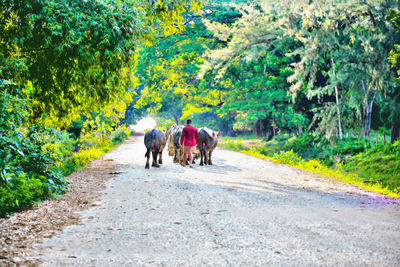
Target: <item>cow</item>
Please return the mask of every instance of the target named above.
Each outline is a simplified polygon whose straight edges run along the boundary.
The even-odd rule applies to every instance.
[[[203,127],[198,129],[198,146],[200,153],[200,157],[201,159],[200,164],[201,166],[206,165],[212,165],[212,161],[211,159],[212,153],[215,148],[217,145],[220,134],[220,131],[217,133],[210,129],[205,127]]]
[[[147,150],[145,156],[147,159],[145,167],[147,169],[149,169],[149,166],[150,152],[152,152],[152,167],[159,167],[161,166],[158,164],[162,164],[162,153],[164,148],[166,144],[166,139],[164,134],[161,130],[157,129],[153,129],[145,134],[144,143],[146,147]],[[159,159],[157,163],[157,158],[159,154]]]
[[[175,163],[179,162],[179,163],[183,162],[183,153],[182,149],[180,145],[180,140],[184,126],[180,125],[173,125],[166,131],[168,147],[169,156],[173,156],[173,162]]]
[[[182,131],[184,127],[183,125],[173,125],[167,129],[166,134],[169,156],[173,156],[173,162],[183,164],[184,153],[183,152],[183,148],[180,143],[182,132]],[[195,163],[195,159],[199,158],[201,156],[197,152],[194,156],[193,160],[193,164]]]

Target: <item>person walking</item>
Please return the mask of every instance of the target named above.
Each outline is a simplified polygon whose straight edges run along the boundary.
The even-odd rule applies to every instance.
[[[198,143],[198,129],[192,126],[192,122],[189,118],[187,121],[187,126],[183,129],[180,143],[182,147],[183,144],[184,158],[183,165],[185,168],[186,164],[187,157],[189,154],[189,165],[191,169],[192,167],[193,157],[193,153],[196,153],[196,147]]]

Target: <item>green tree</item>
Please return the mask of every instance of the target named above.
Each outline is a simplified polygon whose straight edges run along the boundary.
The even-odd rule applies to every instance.
[[[232,23],[240,14],[231,8],[211,5],[208,5],[203,8],[201,17],[198,13],[187,13],[184,17],[184,22],[185,28],[181,33],[169,36],[159,38],[152,46],[144,48],[140,50],[136,75],[139,79],[141,84],[145,86],[140,93],[140,97],[136,102],[136,108],[146,108],[153,114],[157,113],[168,118],[173,117],[176,122],[195,112],[201,112],[206,110],[211,106],[215,105],[216,100],[211,97],[206,97],[199,92],[198,84],[201,82],[198,78],[199,66],[204,60],[201,55],[208,49],[222,46],[225,44],[214,39],[212,32],[208,31],[203,22],[204,18]]]
[[[0,25],[1,33],[0,62],[13,61],[24,66],[22,72],[12,76],[13,80],[24,86],[30,84],[25,96],[31,98],[33,119],[38,120],[43,114],[48,118],[53,118],[59,123],[66,125],[84,112],[91,111],[124,99],[128,88],[135,84],[132,74],[136,63],[137,42],[151,41],[155,27],[162,26],[165,34],[170,34],[180,30],[181,14],[191,8],[197,8],[198,1],[164,1],[160,2],[136,1],[105,1],[101,0],[91,1],[55,1],[51,0],[39,1],[35,0],[23,1],[0,1]]]
[[[288,93],[287,79],[293,72],[288,68],[295,58],[285,55],[297,45],[292,39],[284,36],[277,17],[271,14],[267,15],[253,7],[237,5],[243,15],[238,21],[231,25],[225,25],[217,22],[205,21],[206,25],[220,41],[227,42],[227,46],[208,52],[206,61],[199,76],[204,81],[200,83],[202,94],[213,93],[217,89],[221,96],[222,108],[218,111],[222,116],[232,113],[237,114],[238,126],[251,125],[257,133],[271,137],[281,131],[298,131],[304,128],[306,119],[294,106]]]
[[[398,42],[391,51],[389,56],[389,60],[391,63],[396,73],[397,86],[393,90],[390,95],[391,97],[390,105],[391,107],[391,114],[390,118],[392,123],[391,134],[391,142],[393,143],[396,139],[400,138],[400,45]],[[397,29],[397,35],[400,31],[400,13],[398,10],[390,9],[389,14],[391,20]]]
[[[340,118],[343,112],[348,115],[341,120],[349,129],[361,124],[361,135],[365,136],[369,134],[371,122],[372,108],[376,95],[385,96],[391,89],[390,77],[392,76],[389,65],[385,59],[394,41],[393,37],[394,29],[387,22],[383,5],[370,6],[365,3],[351,5],[347,4],[319,5],[321,4],[310,5],[297,18],[301,27],[293,31],[293,37],[302,42],[302,46],[295,52],[301,59],[295,66],[295,74],[290,79],[295,82],[292,87],[292,93],[305,89],[309,98],[316,97],[323,101],[322,106],[316,109],[316,114],[314,122],[318,123],[317,133],[329,132],[328,136],[334,136],[338,133],[341,138]],[[336,105],[337,113],[333,112],[334,105],[325,100],[336,98]],[[350,116],[353,112],[357,117]]]

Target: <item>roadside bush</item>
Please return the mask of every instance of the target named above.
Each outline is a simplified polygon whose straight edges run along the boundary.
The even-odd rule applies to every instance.
[[[66,191],[68,183],[64,180],[65,176],[82,167],[103,154],[125,139],[131,133],[126,126],[119,126],[114,123],[101,121],[98,117],[94,120],[86,122],[82,129],[83,132],[76,135],[46,127],[39,123],[33,125],[30,115],[29,99],[26,95],[19,96],[19,89],[10,81],[0,80],[0,217],[4,217],[14,212],[30,207],[41,200],[58,195]],[[7,90],[15,90],[12,95]],[[77,140],[76,136],[80,136]]]
[[[130,129],[124,125],[113,126],[100,119],[100,117],[96,117],[96,119],[84,122],[80,137],[77,141],[79,149],[76,153],[70,153],[61,166],[61,170],[64,176],[68,175],[80,168],[84,167],[92,161],[98,158],[120,143],[127,139],[130,134]]]
[[[68,134],[50,129],[45,129],[41,124],[31,125],[28,121],[29,115],[27,111],[27,101],[21,99],[17,96],[13,96],[4,91],[0,91],[0,218],[14,212],[29,207],[39,200],[64,192],[67,184],[64,180],[60,168],[67,155],[72,152],[73,141]]]
[[[343,170],[356,173],[370,183],[379,183],[395,191],[400,192],[400,141],[396,141],[393,145],[379,146],[371,149],[367,151],[348,158],[344,159],[342,166]]]
[[[337,160],[342,160],[347,157],[355,155],[359,153],[367,150],[368,148],[367,144],[362,140],[360,141],[356,138],[347,138],[342,140],[338,140],[336,144],[332,144],[325,142],[320,142],[313,145],[321,150],[313,157],[323,161],[326,165],[331,166],[335,165],[339,161]]]
[[[65,163],[63,164],[62,171],[65,176],[69,175],[70,174],[78,169],[83,167],[90,163],[92,161],[98,158],[105,153],[105,151],[100,149],[94,148],[89,148],[89,149],[78,151],[80,152],[75,153],[67,159]]]
[[[0,217],[5,217],[9,214],[16,211],[30,207],[34,204],[50,196],[50,192],[48,187],[43,181],[45,177],[36,178],[32,177],[28,177],[25,173],[22,173],[17,175],[13,175],[13,178],[6,184],[3,183],[0,187]]]
[[[0,136],[0,217],[4,217],[11,213],[30,207],[35,203],[39,201],[66,191],[67,183],[63,178],[76,170],[83,167],[92,161],[98,158],[119,143],[126,139],[130,132],[128,128],[124,126],[118,126],[114,131],[111,127],[107,127],[107,131],[91,133],[87,132],[83,137],[84,143],[80,145],[81,149],[77,152],[73,152],[79,141],[72,138],[71,134],[65,132],[45,129],[39,125],[35,125],[27,128],[19,128]],[[87,145],[91,142],[92,145]]]
[[[303,158],[308,159],[317,158],[319,154],[320,155],[322,151],[322,147],[326,147],[325,145],[321,146],[321,140],[309,134],[302,134],[304,135],[296,136],[291,137],[293,138],[288,139],[286,143],[282,146],[282,150],[287,151],[293,150],[294,151]]]
[[[290,150],[290,151],[285,152],[283,151],[278,152],[280,153],[275,153],[273,157],[274,160],[281,163],[291,165],[295,165],[302,161],[302,158],[297,155],[298,154],[292,151],[294,150]]]
[[[127,139],[130,134],[130,130],[127,127],[123,126],[119,126],[118,128],[111,133],[112,143],[115,145],[120,143]]]
[[[286,141],[286,142],[283,147],[287,150],[302,151],[308,149],[313,142],[313,137],[310,135],[303,135],[301,136],[294,136]]]
[[[67,184],[64,180],[60,168],[65,158],[64,154],[68,154],[69,148],[57,140],[55,135],[37,125],[26,128],[21,128],[0,136],[0,165],[1,169],[0,198],[0,208],[2,216],[7,213],[28,207],[34,202],[44,199],[52,195],[63,193],[66,189]]]
[[[275,136],[272,138],[272,142],[276,142],[275,143],[283,146],[283,145],[287,143],[287,141],[292,137],[289,134],[285,133],[284,134],[280,134]]]
[[[114,145],[119,143],[126,139],[129,136],[130,132],[129,128],[124,125],[116,125],[108,124],[100,119],[100,117],[97,117],[93,120],[89,120],[84,123],[81,133],[79,141],[79,146],[81,150],[85,150],[93,147],[95,148],[108,150],[112,148]]]

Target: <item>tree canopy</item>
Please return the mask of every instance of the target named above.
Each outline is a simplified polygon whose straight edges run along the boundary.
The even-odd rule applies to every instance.
[[[0,56],[2,85],[8,87],[10,92],[22,94],[31,100],[32,119],[37,120],[44,116],[48,120],[56,120],[58,125],[66,125],[86,112],[110,105],[114,108],[129,98],[128,89],[136,86],[136,80],[132,73],[135,67],[138,47],[141,43],[149,43],[160,28],[165,35],[180,31],[181,13],[191,9],[197,10],[199,6],[197,1],[113,1],[109,0],[83,1],[13,1],[0,1],[0,21],[1,37]]]
[[[152,49],[157,60],[166,59],[170,64],[181,57],[179,71],[171,73],[169,64],[160,68],[164,81],[154,80],[145,75],[140,75],[140,83],[148,83],[150,90],[144,90],[140,101],[141,105],[158,106],[154,111],[178,109],[183,118],[199,112],[211,111],[222,116],[230,116],[237,127],[252,127],[270,136],[280,132],[301,132],[307,129],[317,135],[330,139],[342,138],[343,133],[356,128],[361,136],[368,136],[372,127],[393,127],[399,119],[395,103],[397,88],[395,70],[399,38],[397,16],[399,6],[397,1],[285,1],[272,1],[264,0],[250,4],[246,1],[222,1],[206,3],[203,9],[203,18],[195,20],[188,13],[185,19],[192,22],[178,37],[168,37],[157,42]],[[162,47],[178,46],[183,43],[185,55],[195,55],[192,59],[183,57],[183,50],[163,49]],[[180,97],[170,93],[183,85],[186,89]],[[206,38],[196,35],[199,31],[206,33]],[[146,56],[149,66],[155,61]],[[161,99],[169,99],[163,106]],[[203,42],[203,49],[196,44]],[[179,81],[179,86],[173,81]]]

